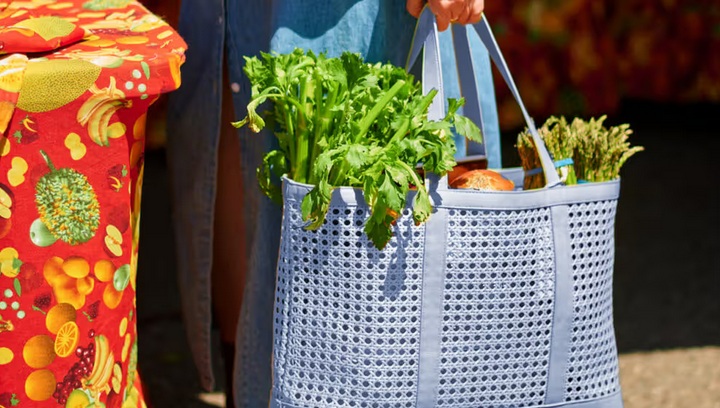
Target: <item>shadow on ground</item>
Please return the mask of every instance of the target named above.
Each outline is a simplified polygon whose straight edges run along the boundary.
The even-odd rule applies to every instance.
[[[682,107],[629,102],[611,122],[630,123],[635,131],[632,144],[645,146],[646,150],[631,159],[624,169],[616,228],[615,315],[618,345],[621,353],[702,346],[720,345],[720,203],[719,184],[714,181],[720,169],[720,133],[711,122],[720,107],[704,105]],[[175,271],[164,154],[159,150],[147,154],[144,187],[138,301],[140,366],[152,406],[158,408],[181,407],[210,407],[197,399],[200,388],[187,344],[181,318]],[[518,164],[513,145],[515,132],[504,135],[504,162],[509,166]],[[218,375],[218,389],[223,389],[222,376]],[[218,359],[216,373],[222,372]]]

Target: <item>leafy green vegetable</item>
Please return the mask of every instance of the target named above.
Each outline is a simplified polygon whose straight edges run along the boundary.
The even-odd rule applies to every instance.
[[[257,172],[260,186],[264,193],[277,202],[281,202],[281,191],[277,181],[282,174],[297,182],[315,185],[301,203],[302,215],[312,230],[324,224],[333,189],[340,186],[361,187],[372,212],[365,226],[365,232],[376,247],[381,250],[392,237],[392,225],[401,215],[411,189],[417,190],[412,203],[414,223],[419,224],[427,220],[432,210],[426,184],[416,171],[419,164],[426,173],[445,174],[455,166],[453,131],[476,141],[481,141],[480,131],[471,121],[457,113],[464,101],[450,99],[447,117],[437,121],[428,120],[427,113],[435,95],[435,89],[423,96],[421,84],[405,70],[390,64],[367,64],[358,54],[344,53],[338,58],[331,58],[298,49],[288,54],[263,54],[259,57],[246,58],[245,71],[252,85],[246,117],[235,123],[236,127],[248,126],[255,133],[266,127],[273,131],[278,141],[279,149],[269,152]]]

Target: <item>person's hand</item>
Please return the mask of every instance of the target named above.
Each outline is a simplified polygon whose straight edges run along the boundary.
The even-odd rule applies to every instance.
[[[428,5],[435,16],[437,21],[439,31],[443,31],[447,29],[450,23],[469,24],[473,24],[479,22],[484,8],[484,0],[427,0]],[[406,5],[407,11],[416,18],[419,17],[425,4],[425,0],[407,0]]]

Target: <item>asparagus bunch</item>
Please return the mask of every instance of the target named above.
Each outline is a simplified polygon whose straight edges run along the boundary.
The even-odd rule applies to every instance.
[[[644,149],[638,146],[631,147],[628,139],[632,132],[628,124],[611,127],[604,127],[605,115],[597,119],[591,118],[588,122],[576,117],[569,125],[564,117],[550,117],[538,131],[553,158],[556,162],[571,158],[574,164],[558,166],[557,170],[561,180],[568,186],[580,182],[599,182],[612,180],[618,178],[620,170],[629,157]],[[536,169],[541,168],[538,155],[530,134],[527,130],[518,135],[517,146],[526,175],[523,189],[542,188],[545,184],[544,175]]]
[[[561,181],[567,185],[577,184],[576,172],[572,164],[568,159],[573,159],[577,139],[571,128],[564,117],[550,117],[538,131],[555,162],[559,163],[556,168]],[[523,186],[525,190],[540,188],[545,185],[545,178],[541,168],[541,163],[530,132],[526,130],[518,136],[517,146],[526,175]],[[565,160],[566,164],[561,163]]]
[[[606,181],[618,178],[620,169],[630,156],[645,149],[639,146],[631,147],[628,138],[633,133],[628,124],[607,128],[603,124],[607,116],[603,116],[596,120],[592,118],[588,123],[576,118],[572,124],[572,131],[576,136],[576,148],[573,157],[578,178],[590,182],[597,182]]]

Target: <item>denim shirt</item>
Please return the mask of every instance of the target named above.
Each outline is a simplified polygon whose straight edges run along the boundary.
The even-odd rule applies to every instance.
[[[167,124],[168,136],[168,162],[170,170],[178,271],[184,318],[194,359],[199,371],[202,385],[209,390],[214,387],[211,359],[211,277],[214,206],[216,190],[217,158],[222,101],[223,63],[227,63],[236,117],[243,118],[250,95],[250,85],[242,70],[245,56],[255,56],[261,51],[289,52],[298,47],[335,55],[347,50],[360,53],[369,61],[389,62],[403,66],[409,50],[416,21],[405,11],[405,0],[183,0],[178,30],[188,44],[187,61],[182,68],[183,85],[170,96]],[[245,201],[237,206],[245,215],[248,261],[247,281],[237,334],[237,353],[235,365],[235,400],[238,407],[254,408],[267,406],[271,381],[272,330],[275,275],[282,209],[263,196],[257,186],[255,171],[262,157],[273,145],[272,134],[251,134],[244,128],[238,131],[242,146],[241,163]],[[491,167],[499,167],[498,125],[488,58],[482,46],[474,46],[473,56],[484,68],[479,76],[485,126],[486,149]],[[441,40],[446,96],[455,97],[459,95],[450,33],[441,34]],[[464,144],[460,142],[458,156],[464,155]]]

